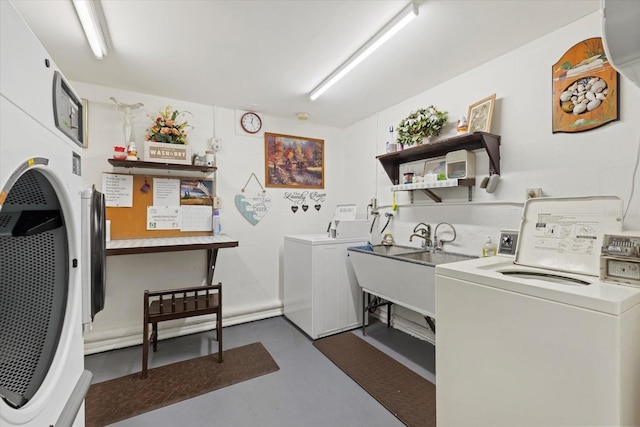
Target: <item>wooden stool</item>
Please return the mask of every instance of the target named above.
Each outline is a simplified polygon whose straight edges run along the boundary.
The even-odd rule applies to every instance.
[[[157,322],[210,314],[216,314],[216,329],[218,345],[218,363],[223,362],[222,347],[222,296],[221,283],[217,284],[151,292],[145,289],[144,296],[143,350],[142,371],[142,379],[147,378],[149,339],[148,324],[152,323],[152,331],[151,336],[153,344],[153,352],[157,350]]]

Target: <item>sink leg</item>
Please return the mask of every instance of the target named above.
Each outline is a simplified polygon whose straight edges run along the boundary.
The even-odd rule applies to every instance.
[[[424,316],[427,323],[430,328],[435,335],[436,331],[435,323],[432,318],[428,316]]]
[[[366,291],[362,290],[362,299],[363,303],[362,312],[362,335],[366,337],[366,320],[365,320],[368,304],[367,300],[369,295]]]
[[[393,303],[376,296],[372,299],[370,294],[363,289],[362,300],[363,300],[362,323],[362,332],[363,336],[366,336],[366,330],[365,332],[366,322],[366,315],[367,311],[373,314],[377,308],[386,305],[387,307],[387,327],[391,327],[391,311]]]

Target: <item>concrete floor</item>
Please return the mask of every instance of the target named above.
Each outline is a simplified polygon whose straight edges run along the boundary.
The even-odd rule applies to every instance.
[[[238,426],[284,427],[289,426],[353,426],[382,427],[403,426],[403,424],[316,349],[309,338],[283,316],[224,328],[224,348],[228,349],[259,341],[264,345],[280,368],[279,371],[227,387],[114,424],[114,426],[215,426],[219,427]],[[431,382],[435,382],[435,348],[430,344],[375,321],[367,329],[365,340],[391,356]],[[211,331],[158,342],[158,352],[150,356],[150,368],[216,352],[215,332]],[[93,383],[99,382],[141,371],[141,345],[85,357],[85,368],[94,373]],[[351,331],[362,338],[361,329]]]

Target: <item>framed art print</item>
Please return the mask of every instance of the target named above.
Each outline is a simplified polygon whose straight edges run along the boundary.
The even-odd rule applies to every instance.
[[[477,102],[469,106],[468,113],[468,132],[472,133],[477,131],[486,132],[490,132],[492,118],[496,95],[494,94]]]
[[[295,136],[270,133],[265,133],[265,175],[266,187],[297,188],[324,188],[324,140]]]
[[[608,60],[600,37],[594,37],[583,41],[571,47],[552,67],[552,85],[553,89],[552,104],[552,133],[560,132],[572,133],[590,130],[619,119],[619,92],[618,87],[619,75]]]

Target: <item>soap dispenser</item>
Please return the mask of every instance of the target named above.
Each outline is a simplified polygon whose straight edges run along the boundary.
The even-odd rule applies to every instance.
[[[493,242],[490,236],[489,236],[487,241],[484,244],[482,248],[482,256],[485,257],[495,256],[497,252],[497,248],[495,244]]]

